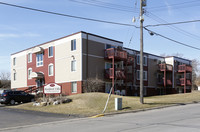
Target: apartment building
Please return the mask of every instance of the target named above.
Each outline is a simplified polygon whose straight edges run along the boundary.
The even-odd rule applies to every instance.
[[[54,40],[29,48],[11,55],[11,88],[22,90],[35,88],[44,86],[45,84],[52,83],[56,83],[62,86],[62,94],[69,95],[80,93],[83,93],[84,85],[83,83],[89,78],[95,78],[97,77],[105,81],[105,87],[100,91],[108,93],[113,85],[114,86],[113,93],[117,94],[135,96],[139,96],[140,62],[139,64],[140,58],[139,51],[128,49],[123,47],[123,42],[107,38],[93,34],[81,31],[55,40]],[[147,53],[144,53],[144,93],[146,96],[159,95],[165,94],[191,92],[191,77],[192,72],[191,61],[189,60],[173,56],[169,57],[163,57]]]

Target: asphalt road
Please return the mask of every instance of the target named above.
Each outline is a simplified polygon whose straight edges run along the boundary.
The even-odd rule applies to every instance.
[[[65,120],[68,119],[76,118],[78,116],[74,116],[59,114],[53,114],[41,112],[37,112],[24,110],[20,110],[16,109],[6,108],[2,105],[0,105],[0,131],[4,128],[8,128],[20,126],[24,126],[28,125],[44,123],[52,122]]]
[[[70,132],[155,132],[159,131],[164,132],[200,132],[200,104],[191,104],[189,105],[185,105],[160,109],[153,110],[135,113],[131,113],[115,115],[92,119],[90,118],[73,119],[67,120],[63,120],[59,122],[54,122],[34,125],[21,127],[17,127],[10,129],[2,129],[2,131],[7,132],[33,132],[37,131],[48,132],[61,132],[65,131]],[[17,120],[23,120],[18,118]]]

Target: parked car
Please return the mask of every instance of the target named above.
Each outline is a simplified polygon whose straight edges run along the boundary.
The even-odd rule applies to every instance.
[[[19,103],[24,102],[22,103],[26,102],[29,102],[34,101],[35,97],[36,96],[27,93],[23,91],[17,91],[5,90],[1,93],[0,94],[0,103],[3,104],[9,104],[14,105],[16,101],[17,102]]]

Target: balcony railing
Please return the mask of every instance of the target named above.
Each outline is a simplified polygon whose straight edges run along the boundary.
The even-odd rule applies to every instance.
[[[161,80],[162,79],[158,79],[157,84],[160,85],[164,85],[164,80],[165,82],[164,78]],[[171,79],[167,79],[166,81],[166,85],[172,85],[172,83]]]
[[[166,80],[167,85],[172,85],[172,81],[169,79]]]
[[[165,64],[159,64],[159,67],[160,71],[165,71],[163,70],[172,71],[172,66],[170,65],[168,65],[164,63]]]
[[[127,60],[127,52],[123,50],[114,48],[108,48],[110,49],[106,49],[105,52],[105,58],[106,58],[110,59],[114,57],[115,59],[126,60]]]
[[[178,72],[192,72],[192,66],[190,66],[183,64],[185,65],[179,65],[178,68]]]
[[[118,79],[124,80],[126,77],[123,70],[118,70],[120,69],[115,70],[114,75],[113,77],[113,68],[108,68],[110,69],[106,69],[105,72],[105,78],[110,79],[111,79],[115,77]]]
[[[190,79],[186,79],[186,85],[185,82],[185,78],[179,78],[181,79],[177,79],[177,85],[182,85],[180,86],[188,85],[192,85],[192,84]]]

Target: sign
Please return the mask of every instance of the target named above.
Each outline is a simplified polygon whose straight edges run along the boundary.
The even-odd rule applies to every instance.
[[[53,83],[51,83],[45,86],[44,87],[44,94],[60,94],[61,92],[61,86],[57,84]]]

